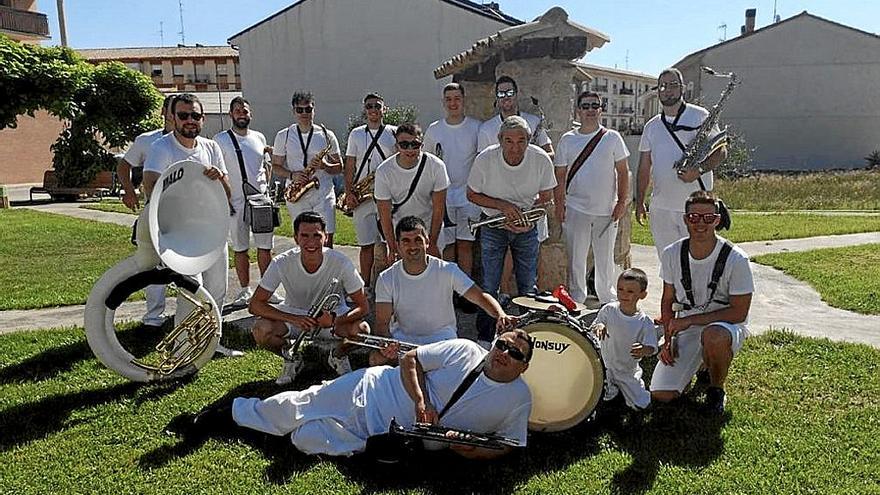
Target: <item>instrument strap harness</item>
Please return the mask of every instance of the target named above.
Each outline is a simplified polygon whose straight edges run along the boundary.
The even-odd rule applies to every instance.
[[[568,174],[566,180],[566,193],[575,175],[593,152],[602,138],[607,132],[606,128],[600,126],[600,127],[596,134],[585,146],[569,168]]]
[[[682,276],[681,282],[689,303],[680,303],[685,310],[696,309],[704,310],[711,302],[726,303],[726,301],[715,301],[714,296],[717,290],[719,282],[725,268],[727,260],[732,249],[732,245],[726,241],[722,241],[722,246],[714,265],[710,281],[708,284],[709,294],[706,302],[701,308],[697,308],[694,298],[689,259],[689,239],[683,239],[680,250],[680,260]]]

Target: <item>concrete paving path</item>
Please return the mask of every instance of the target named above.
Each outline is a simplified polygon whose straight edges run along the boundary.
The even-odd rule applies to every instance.
[[[754,335],[768,330],[785,328],[802,335],[821,338],[826,337],[832,340],[863,343],[880,348],[880,316],[870,316],[833,308],[822,302],[817,292],[808,285],[770,267],[752,263],[756,287],[750,315],[750,329]],[[0,312],[0,334],[27,329],[82,325],[83,305],[49,309]],[[758,241],[739,244],[751,256],[779,252],[791,252],[880,242],[880,232],[776,241]],[[653,316],[658,316],[661,290],[657,255],[654,247],[633,245],[632,249],[633,265],[645,269],[650,279],[649,294],[642,307]],[[80,204],[44,204],[27,207],[37,210],[128,226],[133,222],[133,215],[103,212],[79,208]],[[143,301],[123,304],[117,312],[120,318],[136,320],[144,313]],[[250,321],[245,310],[226,315],[226,321],[237,321],[247,326]],[[227,300],[234,298],[240,287],[231,269]],[[291,239],[276,237],[276,253],[293,246]],[[342,245],[339,249],[357,264],[357,249]],[[252,287],[260,279],[256,267],[252,266]],[[173,314],[174,301],[169,298],[166,313]]]

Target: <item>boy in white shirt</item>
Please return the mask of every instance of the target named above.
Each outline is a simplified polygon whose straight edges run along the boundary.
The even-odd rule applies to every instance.
[[[648,281],[645,272],[637,268],[630,268],[619,275],[617,283],[617,293],[618,301],[602,306],[591,328],[599,336],[602,358],[606,368],[606,392],[605,401],[611,401],[621,394],[627,406],[635,410],[643,410],[649,406],[651,397],[642,380],[642,370],[638,363],[642,357],[654,355],[658,347],[657,333],[652,319],[638,308],[638,301],[646,297]]]

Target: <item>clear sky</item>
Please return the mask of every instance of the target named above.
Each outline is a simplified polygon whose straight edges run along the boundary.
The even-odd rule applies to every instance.
[[[690,53],[718,42],[725,34],[721,24],[726,24],[727,39],[738,37],[746,8],[757,8],[756,28],[771,24],[775,2],[777,13],[784,19],[804,11],[872,33],[880,32],[880,0],[655,0],[605,1],[583,0],[496,0],[506,13],[525,21],[533,20],[554,5],[562,6],[574,21],[610,35],[611,42],[587,55],[586,62],[655,74]],[[75,48],[158,46],[173,46],[181,41],[179,0],[67,0],[65,4],[69,45]],[[186,44],[225,45],[228,37],[292,4],[295,0],[182,0]],[[49,17],[52,39],[44,44],[60,44],[55,0],[40,0],[37,7]]]

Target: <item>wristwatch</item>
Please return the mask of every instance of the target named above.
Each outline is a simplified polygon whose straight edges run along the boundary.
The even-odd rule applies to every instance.
[[[700,175],[704,174],[708,171],[701,166],[699,166],[698,169],[697,169]]]

